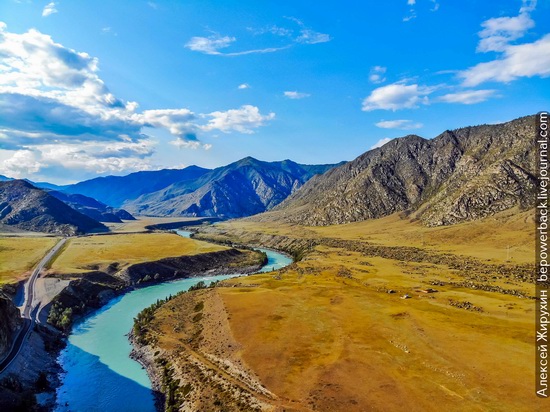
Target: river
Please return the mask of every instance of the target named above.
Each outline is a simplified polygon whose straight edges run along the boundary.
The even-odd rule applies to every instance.
[[[60,354],[59,361],[65,372],[61,375],[61,385],[57,391],[57,401],[56,412],[114,411],[155,412],[151,384],[145,370],[136,362],[129,358],[131,347],[127,335],[133,325],[133,318],[144,308],[163,298],[189,288],[202,280],[207,282],[239,276],[235,274],[231,275],[185,279],[160,284],[132,291],[114,299],[105,306],[74,325],[66,347]],[[290,258],[274,251],[260,249],[268,254],[268,262],[260,271],[265,272],[284,267],[292,262]]]

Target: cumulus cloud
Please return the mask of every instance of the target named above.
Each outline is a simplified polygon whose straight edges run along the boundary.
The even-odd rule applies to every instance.
[[[493,81],[506,83],[521,77],[531,77],[535,76],[546,77],[550,76],[550,33],[542,38],[532,43],[528,43],[519,45],[508,45],[501,58],[488,62],[480,63],[470,68],[459,73],[459,77],[463,79],[463,84],[468,87],[476,86],[487,81]]]
[[[381,139],[372,146],[371,146],[370,150],[372,150],[381,147],[386,144],[392,140],[394,139],[390,138],[384,138],[382,139]]]
[[[417,129],[423,127],[423,123],[415,122],[411,120],[400,119],[400,120],[381,121],[375,124],[377,127],[387,129],[395,129],[406,130]]]
[[[301,92],[293,91],[286,91],[282,94],[284,94],[284,96],[290,99],[302,99],[310,96],[310,94]]]
[[[459,78],[463,79],[463,86],[472,87],[488,81],[502,82],[506,83],[521,77],[531,77],[535,76],[546,77],[550,76],[550,33],[531,43],[513,44],[513,42],[523,37],[530,28],[534,27],[534,22],[529,14],[536,8],[536,1],[530,1],[524,0],[517,16],[492,18],[482,23],[482,29],[479,33],[480,41],[477,48],[477,52],[496,52],[501,54],[497,59],[487,62],[480,63],[458,73]]]
[[[262,115],[257,107],[250,105],[244,105],[237,109],[233,109],[225,111],[216,111],[203,116],[210,119],[207,124],[201,127],[201,129],[206,131],[217,130],[227,133],[233,131],[249,134],[254,133],[254,129],[264,125],[266,122],[275,118],[275,113],[270,113],[266,115]]]
[[[407,84],[402,82],[398,82],[385,86],[380,87],[372,91],[370,95],[363,100],[362,110],[367,111],[378,110],[378,109],[395,111],[400,109],[411,108],[416,108],[421,104],[427,104],[429,101],[428,97],[435,89],[431,87],[421,86],[417,84]]]
[[[374,66],[370,71],[369,77],[369,81],[375,84],[378,84],[383,83],[386,79],[384,76],[387,70],[387,68],[382,66]]]
[[[238,87],[239,90],[248,89],[251,87],[248,83],[242,83],[244,84],[240,84]]]
[[[0,54],[2,58],[0,65],[0,149],[11,151],[11,157],[2,156],[8,162],[2,167],[11,171],[11,175],[17,175],[16,165],[20,164],[27,174],[36,173],[38,169],[52,167],[79,168],[102,173],[110,171],[139,170],[151,167],[147,159],[155,152],[155,142],[143,132],[144,128],[165,129],[175,137],[175,146],[192,148],[199,147],[208,150],[211,145],[201,143],[197,134],[214,130],[250,133],[274,117],[273,113],[262,115],[256,106],[246,106],[225,112],[215,112],[208,114],[196,114],[187,108],[140,110],[136,102],[121,100],[112,94],[99,76],[98,60],[90,55],[67,48],[53,41],[51,37],[32,29],[25,33],[19,34],[9,32],[6,25],[0,21]]]
[[[18,150],[13,152],[13,155],[9,158],[0,163],[0,173],[14,178],[18,178],[25,177],[31,174],[38,172],[42,166],[42,165],[37,159],[34,152],[30,150]]]
[[[459,92],[446,94],[438,98],[438,100],[443,102],[450,103],[474,104],[486,101],[496,93],[496,90],[468,90]]]
[[[480,25],[484,28],[478,33],[480,40],[477,49],[479,52],[498,51],[504,51],[510,42],[523,37],[527,30],[534,27],[535,23],[530,16],[530,10],[522,7],[520,15],[512,17],[501,17],[488,19]]]
[[[44,8],[42,12],[42,16],[45,17],[49,16],[49,15],[57,13],[58,11],[56,8],[56,3],[54,2],[49,2]]]

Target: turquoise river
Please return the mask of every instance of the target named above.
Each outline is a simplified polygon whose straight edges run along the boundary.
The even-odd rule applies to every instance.
[[[141,411],[154,412],[155,408],[150,382],[145,370],[136,362],[128,357],[132,349],[127,336],[133,325],[133,319],[142,309],[163,298],[189,288],[202,280],[207,282],[226,279],[240,274],[184,279],[160,284],[132,291],[114,299],[105,306],[82,320],[75,325],[68,339],[68,343],[59,356],[59,361],[64,371],[61,375],[61,385],[57,391],[57,399],[56,412],[117,411],[137,412]],[[260,271],[265,272],[281,268],[291,263],[291,258],[270,250],[258,249],[268,253],[268,263]],[[178,231],[179,235],[186,236],[190,232]]]

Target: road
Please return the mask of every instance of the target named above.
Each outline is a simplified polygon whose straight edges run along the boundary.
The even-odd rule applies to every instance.
[[[32,330],[37,320],[39,302],[34,302],[34,293],[35,283],[44,267],[53,257],[65,243],[67,239],[63,238],[50,250],[38,264],[33,271],[30,277],[25,284],[24,288],[25,298],[22,308],[21,313],[24,323],[13,343],[10,351],[6,357],[0,363],[0,373],[2,373],[12,362],[20,352],[28,336]]]

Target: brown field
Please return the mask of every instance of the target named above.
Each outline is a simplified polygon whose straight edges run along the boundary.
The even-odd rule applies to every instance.
[[[374,221],[331,227],[315,228],[240,221],[218,224],[219,230],[238,234],[247,240],[247,233],[258,232],[294,237],[335,238],[393,247],[397,251],[412,245],[431,252],[414,262],[365,252],[321,245],[295,265],[278,272],[225,281],[235,287],[217,288],[209,292],[221,298],[217,316],[228,320],[228,335],[235,341],[224,351],[217,349],[219,357],[238,358],[276,398],[270,408],[278,410],[353,411],[523,411],[544,410],[544,403],[534,393],[534,295],[534,285],[516,277],[512,265],[534,263],[533,212],[505,213],[482,221],[441,228],[425,228],[394,216]],[[468,264],[451,268],[445,261],[450,256]],[[509,272],[490,271],[494,263],[512,268]],[[202,345],[203,357],[214,348]],[[447,258],[433,264],[433,258],[444,254]],[[437,289],[435,293],[423,293],[428,288]],[[208,324],[201,333],[208,337]],[[163,329],[165,335],[171,336],[171,330]],[[185,364],[184,356],[178,362]]]
[[[24,279],[29,276],[33,268],[56,243],[60,239],[53,237],[0,237],[0,285],[7,283],[12,283]]]
[[[202,218],[194,218],[184,217],[180,218],[176,217],[156,217],[136,216],[136,220],[132,221],[125,221],[122,223],[103,223],[114,233],[124,233],[147,232],[148,230],[144,228],[149,225],[162,224],[176,222],[188,222],[200,219]]]
[[[119,262],[119,269],[130,264],[158,260],[163,258],[197,254],[221,250],[224,247],[181,237],[171,233],[143,233],[141,234],[125,234],[103,235],[73,238],[69,240],[62,251],[50,266],[52,272],[59,273],[80,273],[92,270],[100,270],[114,262]]]

